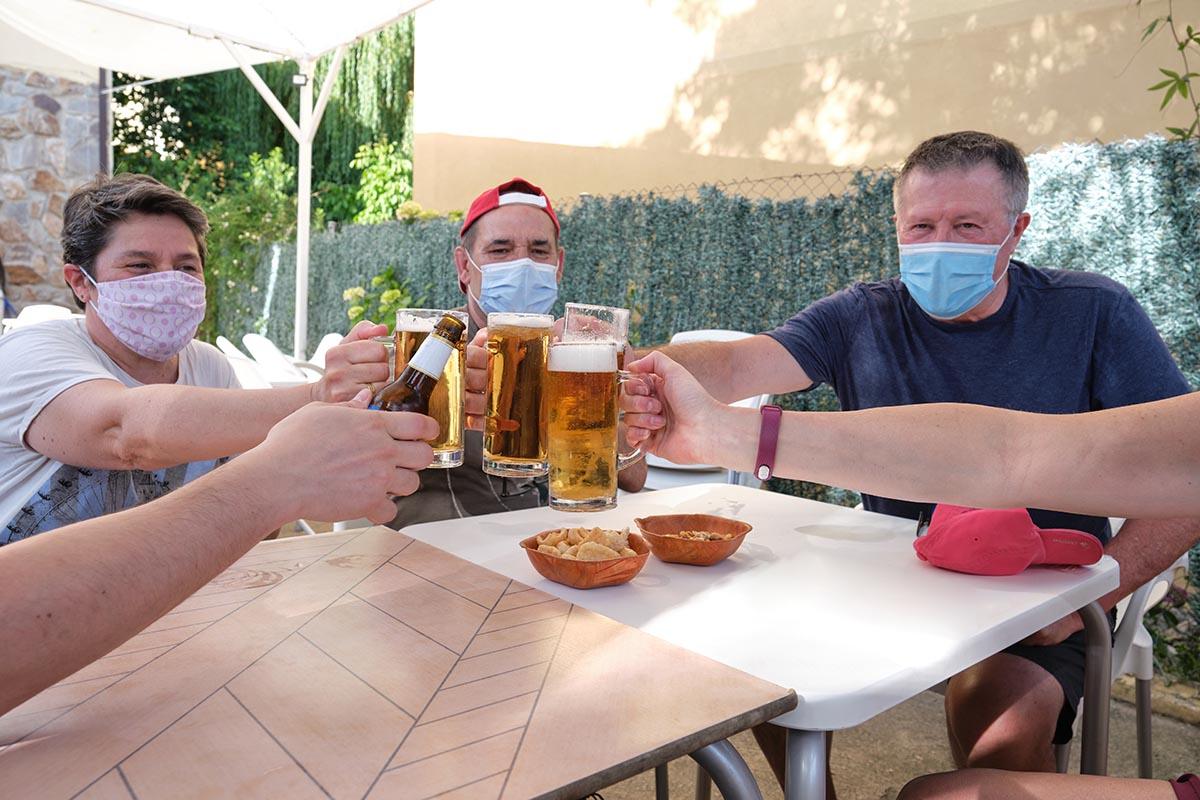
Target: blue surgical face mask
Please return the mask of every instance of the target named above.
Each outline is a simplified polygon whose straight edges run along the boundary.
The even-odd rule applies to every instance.
[[[557,265],[537,262],[527,257],[512,261],[492,263],[479,267],[467,252],[468,262],[482,273],[480,297],[474,299],[485,314],[500,312],[514,312],[544,314],[550,311],[558,297]]]
[[[915,302],[930,316],[940,319],[952,319],[966,313],[980,303],[995,287],[1004,273],[993,279],[997,256],[1012,235],[1012,229],[1000,244],[969,244],[953,242],[932,242],[899,246],[901,279]]]

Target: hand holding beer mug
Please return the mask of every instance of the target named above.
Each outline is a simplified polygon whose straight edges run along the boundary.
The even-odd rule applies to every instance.
[[[617,345],[617,369],[623,369],[625,352],[628,342],[630,310],[623,308],[573,303],[567,303],[565,307],[564,330],[562,338],[565,341],[610,341]]]
[[[636,450],[626,456],[618,456],[617,407],[619,385],[639,377],[617,372],[617,345],[611,341],[561,341],[550,345],[547,376],[547,415],[549,490],[549,503],[552,508],[570,511],[594,511],[615,507],[617,494],[617,471],[641,457],[641,450]]]
[[[503,312],[488,314],[487,356],[483,469],[490,474],[523,477],[545,474],[547,468],[545,407],[543,401],[543,382],[546,376],[547,355],[554,319],[551,315]]]
[[[462,465],[464,457],[463,443],[464,369],[464,342],[460,340],[450,357],[429,401],[429,415],[439,423],[439,436],[430,443],[434,450],[434,459],[429,468],[450,468]],[[453,315],[467,326],[466,312],[409,308],[396,311],[394,375],[400,374],[416,351],[433,330],[434,326],[443,315]]]

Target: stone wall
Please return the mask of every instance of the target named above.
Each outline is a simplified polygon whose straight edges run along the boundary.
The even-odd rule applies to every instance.
[[[83,84],[0,66],[0,255],[6,270],[9,299],[19,308],[28,303],[55,303],[74,308],[71,294],[62,277],[60,237],[63,205],[72,190],[92,177],[99,168],[99,122],[97,84]]]

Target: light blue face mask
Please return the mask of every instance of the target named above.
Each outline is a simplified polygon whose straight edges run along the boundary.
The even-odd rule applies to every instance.
[[[932,242],[899,246],[901,279],[915,302],[930,316],[940,319],[952,319],[966,313],[980,303],[999,283],[999,278],[993,278],[997,256],[1012,234],[1012,229],[1000,244],[970,244],[951,242]]]
[[[557,265],[537,262],[527,257],[512,261],[487,264],[482,268],[475,264],[468,252],[467,257],[470,264],[481,271],[482,277],[480,296],[475,299],[484,313],[511,312],[545,314],[552,308],[558,296]]]

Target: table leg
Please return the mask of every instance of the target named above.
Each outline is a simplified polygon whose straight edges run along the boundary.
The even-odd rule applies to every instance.
[[[751,771],[734,746],[725,739],[699,749],[690,755],[710,776],[723,797],[729,800],[736,798],[748,800],[762,800],[761,791]]]
[[[1085,681],[1083,703],[1081,758],[1081,774],[1106,775],[1107,771],[1112,658],[1111,651],[1111,632],[1107,618],[1098,602],[1093,602],[1079,610],[1084,626],[1086,640],[1085,653]]]
[[[654,771],[655,775],[655,796],[656,800],[669,800],[669,776],[667,764],[663,764],[656,767]]]
[[[796,730],[787,728],[785,799],[790,800],[825,800],[827,748],[827,734],[823,731]]]

